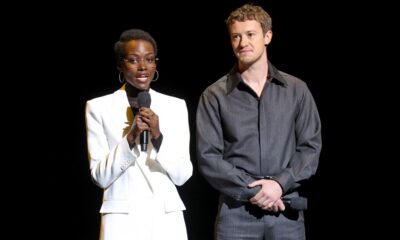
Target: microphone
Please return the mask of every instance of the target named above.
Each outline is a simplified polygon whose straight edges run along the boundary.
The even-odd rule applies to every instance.
[[[282,200],[285,205],[285,207],[290,209],[297,210],[307,210],[307,205],[308,203],[307,198],[303,197],[295,197],[291,198],[282,198]]]
[[[138,104],[139,108],[141,107],[145,107],[149,108],[151,103],[151,99],[150,95],[147,91],[143,91],[138,93]],[[140,140],[141,150],[142,152],[146,152],[147,151],[148,137],[148,130],[144,130],[140,135]]]

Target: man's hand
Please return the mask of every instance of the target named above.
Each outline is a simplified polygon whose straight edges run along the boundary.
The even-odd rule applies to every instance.
[[[274,180],[266,179],[261,179],[255,181],[248,185],[250,187],[261,186],[260,191],[253,197],[249,200],[252,204],[257,205],[264,210],[276,212],[285,210],[285,206],[281,198],[283,192],[281,187],[278,182]]]

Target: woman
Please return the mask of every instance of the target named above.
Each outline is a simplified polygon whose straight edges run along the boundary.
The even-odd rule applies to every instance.
[[[104,240],[126,240],[130,239],[151,240],[166,239],[183,240],[187,239],[186,229],[183,214],[185,207],[179,195],[175,185],[181,186],[191,177],[193,169],[189,153],[189,142],[190,138],[187,108],[184,100],[162,94],[150,88],[151,82],[157,80],[159,76],[157,70],[157,46],[155,41],[149,33],[139,29],[131,29],[122,33],[114,48],[117,59],[117,67],[120,72],[119,80],[126,83],[113,93],[87,101],[86,112],[87,140],[91,174],[93,181],[100,187],[104,189],[103,201],[100,211],[102,218],[100,238]],[[148,142],[147,149],[143,149],[143,144]],[[149,140],[142,136],[148,136]]]

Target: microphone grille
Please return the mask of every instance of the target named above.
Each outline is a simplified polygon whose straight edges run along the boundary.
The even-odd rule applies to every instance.
[[[138,103],[139,107],[150,107],[151,102],[151,98],[149,93],[146,91],[142,91],[144,92],[139,92],[138,95]]]

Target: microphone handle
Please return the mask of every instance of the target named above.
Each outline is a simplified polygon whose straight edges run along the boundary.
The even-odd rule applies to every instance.
[[[294,197],[292,198],[282,198],[282,200],[286,207],[295,210],[307,210],[308,204],[307,198],[303,197]]]
[[[147,152],[148,136],[148,130],[143,131],[140,135],[140,139],[141,151],[143,152]]]

